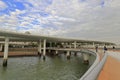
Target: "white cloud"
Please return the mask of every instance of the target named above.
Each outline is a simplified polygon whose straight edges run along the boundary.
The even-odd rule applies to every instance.
[[[18,15],[24,13],[24,11],[21,11],[16,9],[14,12],[10,12],[10,15],[5,14],[1,16],[0,17],[0,21],[1,25],[0,29],[6,30],[15,31],[17,29],[15,28],[19,26],[19,20]]]
[[[62,29],[66,32],[65,33],[61,33],[60,36],[71,37],[81,38],[85,39],[100,40],[105,39],[103,40],[109,41],[118,42],[120,39],[118,34],[120,34],[119,29],[120,31],[120,18],[119,20],[120,15],[119,15],[120,13],[119,8],[120,10],[119,3],[120,1],[119,0],[113,1],[107,1],[107,0],[105,1],[105,5],[104,7],[100,7],[102,6],[97,4],[100,4],[100,1],[94,2],[94,0],[90,1],[92,2],[88,1],[85,3],[88,5],[84,6],[84,8],[79,14],[79,16],[75,14],[74,17],[72,15],[76,12],[72,13],[67,12],[69,11],[64,11],[67,9],[64,9],[64,8],[60,6],[61,10],[65,12],[63,13],[61,13],[59,9],[58,14],[58,15],[64,16],[64,17],[69,14],[70,19],[71,17],[76,20],[74,23],[69,22],[67,23],[66,23],[63,21],[64,22],[62,26],[65,29]],[[91,5],[95,4],[94,5],[94,6]],[[51,9],[52,11],[51,7],[49,10]],[[57,16],[57,13],[55,13],[56,14]],[[78,11],[79,13],[79,10]]]
[[[22,32],[29,31],[34,34],[55,35],[59,36],[72,37],[80,38],[85,39],[100,40],[104,40],[102,39],[109,41],[118,42],[120,39],[118,34],[120,34],[119,29],[120,31],[120,18],[119,20],[120,14],[120,0],[103,0],[104,2],[104,6],[102,6],[100,5],[102,0],[86,0],[83,2],[78,2],[78,0],[54,0],[52,4],[48,6],[43,6],[42,2],[38,0],[29,0],[27,1],[34,5],[33,6],[33,7],[26,5],[27,6],[26,8],[28,9],[21,11],[16,9],[16,11],[10,13],[10,16],[6,15],[0,16],[0,23],[3,23],[0,28],[3,29],[8,29],[16,30],[16,27],[21,26],[24,28],[29,28],[27,29],[21,29],[18,31]],[[41,16],[38,12],[42,11],[42,9],[47,12],[51,14],[50,15],[46,17]],[[33,24],[32,22],[37,20],[37,24]],[[22,14],[26,14],[22,16],[19,15]],[[23,0],[19,0],[21,1]],[[42,8],[41,6],[42,4]]]
[[[16,16],[20,14],[26,13],[25,12],[25,10],[21,11],[17,9],[13,12],[11,12],[11,15]]]
[[[47,34],[60,36],[71,37],[81,38],[86,39],[99,40],[103,40],[109,41],[118,42],[120,38],[119,37],[119,33],[120,27],[119,29],[120,24],[119,13],[120,15],[118,0],[113,2],[105,1],[105,7],[102,8],[99,4],[100,4],[100,0],[98,1],[93,0],[91,1],[87,0],[87,2],[82,3],[78,3],[76,0],[67,2],[65,0],[57,1],[59,0],[55,1],[54,0],[53,4],[48,7],[46,11],[50,12],[52,13],[51,17],[43,18],[39,17],[38,19],[44,24],[51,22],[49,21],[56,23],[62,23],[57,25],[58,29],[57,30],[51,27],[52,28],[42,28],[42,29],[38,27],[37,28],[33,30],[30,30],[34,32],[36,31],[39,33],[41,32],[43,34]],[[37,29],[38,28],[38,32]],[[116,39],[113,39],[114,38]]]
[[[120,0],[111,0],[111,2],[109,2],[109,6],[114,7],[120,7]]]
[[[78,18],[79,15],[84,9],[86,5],[86,3],[80,3],[82,4],[78,3],[78,0],[68,0],[70,1],[64,0],[55,0],[54,2],[53,0],[53,4],[49,6],[48,7],[46,10],[46,11],[51,12],[52,15],[56,15],[66,17],[75,18],[76,15]]]
[[[7,8],[7,6],[4,2],[0,0],[0,10],[2,10],[6,8]]]

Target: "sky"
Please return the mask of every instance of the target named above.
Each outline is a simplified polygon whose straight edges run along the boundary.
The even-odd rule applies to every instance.
[[[43,35],[51,36],[64,37],[76,38],[78,39],[91,40],[106,41],[118,43],[120,44],[120,35],[119,37],[120,31],[120,0],[0,0],[0,30],[11,31],[16,32],[20,32],[24,33],[27,31],[28,31],[32,34]]]

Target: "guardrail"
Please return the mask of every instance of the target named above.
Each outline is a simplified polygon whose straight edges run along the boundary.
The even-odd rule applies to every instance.
[[[99,59],[99,55],[97,53],[90,51],[91,52],[95,54],[96,54],[96,59],[93,64],[87,71],[80,79],[81,80],[96,80],[101,70],[102,69],[105,62],[107,58],[107,54],[104,54],[104,56],[100,62]]]

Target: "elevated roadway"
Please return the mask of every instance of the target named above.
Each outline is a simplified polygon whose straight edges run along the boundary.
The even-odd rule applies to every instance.
[[[34,41],[38,42],[38,53],[41,54],[41,49],[43,46],[43,59],[45,59],[46,49],[46,45],[49,41],[49,43],[53,42],[52,43],[54,42],[55,43],[59,42],[60,44],[65,43],[66,45],[70,44],[70,47],[72,43],[73,45],[74,46],[72,47],[77,48],[77,43],[87,43],[85,44],[89,43],[93,44],[94,47],[94,44],[101,44],[108,45],[112,45],[115,43],[105,42],[98,41],[84,40],[76,39],[64,38],[52,37],[48,36],[36,35],[29,34],[19,33],[12,32],[0,31],[0,41],[5,41],[4,46],[4,55],[3,62],[3,66],[6,66],[7,64],[8,55],[9,45],[10,41],[19,41],[17,42],[24,41]],[[54,46],[49,46],[52,47]],[[55,45],[57,45],[56,43]]]

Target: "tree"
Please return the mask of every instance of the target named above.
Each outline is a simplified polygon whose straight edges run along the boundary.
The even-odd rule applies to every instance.
[[[26,31],[25,34],[32,34],[28,31]]]

